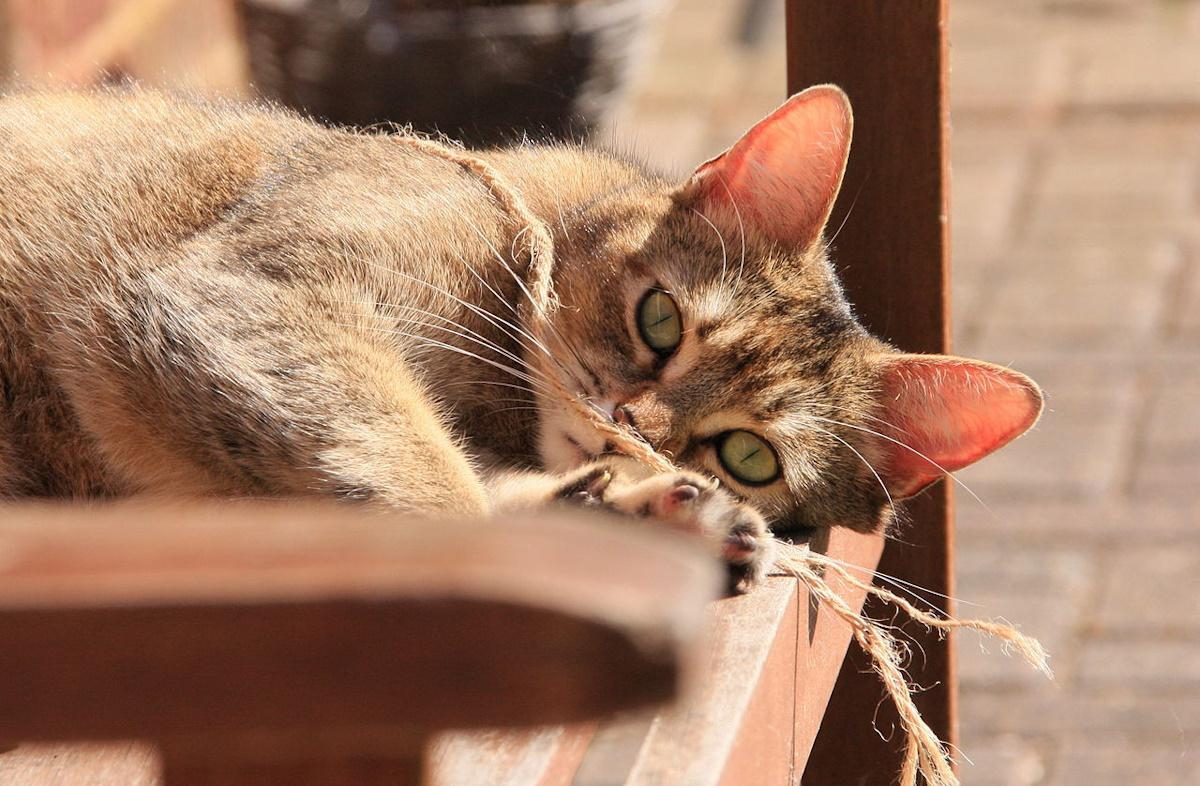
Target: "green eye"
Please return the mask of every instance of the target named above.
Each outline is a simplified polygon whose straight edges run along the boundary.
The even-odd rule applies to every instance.
[[[723,435],[719,444],[718,454],[723,467],[738,480],[749,485],[763,485],[774,481],[779,475],[779,465],[774,451],[768,443],[759,437],[747,431],[730,431]]]
[[[637,310],[638,330],[643,340],[656,354],[665,357],[673,353],[680,343],[682,334],[682,322],[679,310],[672,298],[665,292],[659,289],[650,289],[640,301]]]

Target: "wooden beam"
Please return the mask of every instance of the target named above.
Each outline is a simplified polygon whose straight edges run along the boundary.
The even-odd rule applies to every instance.
[[[424,735],[440,729],[572,722],[655,704],[674,697],[694,656],[690,654],[703,626],[705,606],[721,586],[720,566],[692,539],[592,518],[562,515],[469,522],[427,522],[339,508],[213,504],[196,507],[78,506],[2,509],[0,534],[0,740],[153,739],[163,746],[167,784],[289,782],[305,767],[334,784],[333,772],[384,781],[417,771]]]
[[[841,198],[830,225],[839,230],[834,254],[849,296],[863,322],[877,334],[908,351],[941,352],[948,348],[947,286],[948,264],[948,117],[946,81],[946,0],[879,2],[872,0],[787,0],[788,82],[791,93],[816,83],[833,82],[847,90],[855,110],[855,136]],[[887,743],[869,729],[873,719],[886,735],[895,724],[887,704],[876,714],[882,691],[868,675],[864,658],[852,647],[806,770],[811,783],[887,783],[898,770],[901,735],[892,733]],[[888,543],[879,569],[946,595],[952,595],[952,538],[949,489],[942,485],[910,503],[911,522]],[[916,697],[924,717],[944,740],[955,742],[954,664],[951,645],[912,626],[909,630],[925,654],[912,665],[915,679],[929,689]]]

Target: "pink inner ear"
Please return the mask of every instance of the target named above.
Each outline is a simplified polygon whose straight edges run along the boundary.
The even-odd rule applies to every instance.
[[[852,118],[848,99],[839,88],[827,85],[814,87],[795,95],[746,133],[729,150],[698,168],[692,181],[699,186],[702,202],[713,208],[729,209],[731,200],[744,220],[758,231],[789,245],[805,247],[819,239],[840,188],[852,134]]]
[[[1042,409],[1042,396],[1036,384],[1022,374],[991,364],[944,356],[904,355],[888,359],[883,376],[883,419],[892,425],[889,436],[912,449],[890,442],[884,448],[888,466],[884,474],[891,493],[898,498],[913,495],[942,476],[943,471],[955,471],[973,463],[1025,432],[1037,419]]]

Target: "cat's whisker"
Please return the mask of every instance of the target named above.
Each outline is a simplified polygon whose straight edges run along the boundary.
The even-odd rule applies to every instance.
[[[818,559],[824,561],[835,562],[845,569],[857,572],[870,577],[874,576],[925,603],[942,614],[947,613],[927,598],[925,594],[931,595],[961,605],[982,608],[983,604],[976,603],[942,593],[932,589],[877,570],[867,568],[837,558],[822,552],[812,552],[818,555]]]
[[[891,429],[897,433],[906,434],[911,433],[884,419],[874,415],[862,413],[852,407],[841,406],[826,402],[820,402],[811,406],[846,412],[853,414],[875,422],[884,427]]]
[[[557,190],[553,190],[552,192],[554,199],[556,212],[560,226],[563,232],[564,238],[569,242],[571,242],[570,234],[567,228],[560,199]]]
[[[406,337],[433,347],[439,348],[476,359],[498,369],[506,372],[532,386],[549,391],[544,382],[508,365],[484,357],[474,352],[415,333],[392,329],[359,325],[351,323],[337,323],[347,327],[352,327]]]
[[[846,213],[838,227],[835,231],[824,244],[824,253],[828,255],[831,251],[834,243],[841,232],[845,227],[856,205],[865,185],[865,178],[864,182],[860,185],[853,198],[850,205],[847,209]]]
[[[369,264],[423,286],[443,296],[477,314],[498,328],[508,333],[508,328],[515,330],[532,341],[541,351],[549,356],[549,352],[541,342],[519,326],[492,312],[460,298],[444,289],[424,280],[398,270],[390,269],[381,265],[368,262]],[[380,304],[396,308],[408,308],[408,306],[397,304]],[[520,341],[513,334],[509,333],[514,339]]]
[[[476,344],[492,350],[529,370],[544,377],[544,372],[536,368],[523,359],[467,327],[440,315],[413,307],[393,306],[429,316],[458,328],[463,332],[421,320],[402,317],[398,315],[392,318],[402,321],[407,324],[417,325],[452,334]],[[391,304],[375,304],[382,306],[391,306]]]
[[[413,334],[396,331],[396,335],[403,335],[411,339],[424,342],[429,345],[479,360],[524,381],[528,384],[549,393],[552,389],[547,387],[545,383],[505,364],[486,358],[474,352],[443,342],[417,334]]]
[[[496,259],[517,285],[520,290],[528,300],[535,312],[543,316],[543,322],[561,343],[564,349],[582,363],[574,346],[561,334],[545,312],[545,305],[539,302],[527,286],[525,282],[498,250],[480,230],[472,224],[468,224],[469,228],[488,246]],[[515,234],[512,243],[512,252],[515,259],[515,247],[520,240],[532,227],[526,226]],[[553,359],[553,355],[540,340],[534,339],[540,345],[547,356]]]
[[[740,238],[741,252],[738,273],[734,283],[734,296],[740,291],[740,287],[743,277],[747,249],[745,227],[741,211],[736,199],[724,178],[718,175],[718,181],[725,191],[729,199],[730,204],[733,208],[738,224]]]
[[[531,364],[472,329],[456,321],[430,311],[412,306],[401,306],[391,305],[398,308],[436,319],[441,322],[464,331],[472,337],[477,343],[481,343],[527,367],[534,370]],[[410,323],[428,325],[432,327],[439,327],[422,321],[401,317],[396,317]],[[507,334],[519,344],[524,347],[518,337]]]
[[[501,382],[490,380],[469,380],[460,382],[447,384],[443,386],[445,389],[464,387],[481,386],[495,386],[525,391],[529,389],[523,386],[505,382]]]
[[[809,426],[812,428],[833,438],[842,444],[859,458],[862,462],[871,472],[877,480],[887,499],[890,506],[894,507],[895,504],[888,489],[881,476],[866,458],[855,448],[848,442],[836,434],[826,429],[823,429],[817,426]]]
[[[454,335],[491,350],[524,368],[530,373],[545,377],[545,372],[526,361],[517,355],[482,337],[469,330],[470,335],[446,327],[415,319],[402,319],[405,323],[425,327]]]
[[[721,233],[715,224],[702,212],[692,207],[692,212],[703,220],[713,231],[716,235],[720,243],[722,252],[721,281],[723,286],[728,284],[726,279],[728,258],[726,243]]]
[[[509,407],[489,411],[489,414],[496,415],[504,413],[520,411],[540,412],[539,408],[532,406],[523,406],[519,407]]]
[[[948,470],[922,452],[899,440],[871,429],[815,415],[809,417],[828,423],[867,433],[885,440],[907,450],[931,464],[965,491],[990,514],[990,509],[981,498],[952,472]]]

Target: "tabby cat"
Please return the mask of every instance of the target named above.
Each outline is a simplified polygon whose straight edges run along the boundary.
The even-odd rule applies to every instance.
[[[750,587],[770,565],[771,532],[841,525],[868,532],[888,525],[897,503],[1029,429],[1042,408],[1038,387],[1013,370],[959,358],[902,354],[869,335],[854,319],[828,261],[824,229],[846,165],[852,125],[849,101],[835,86],[818,86],[796,95],[682,183],[671,182],[620,156],[577,146],[524,146],[477,155],[411,136],[331,130],[279,111],[233,104],[200,104],[149,92],[26,94],[0,100],[0,498],[107,498],[151,494],[263,497],[317,495],[424,514],[484,515],[503,509],[569,504],[611,508],[703,534],[725,560],[739,589]],[[545,331],[531,329],[529,216],[554,237],[551,281],[558,304]],[[683,469],[652,473],[627,457],[565,398],[574,395],[607,422],[623,424]]]

